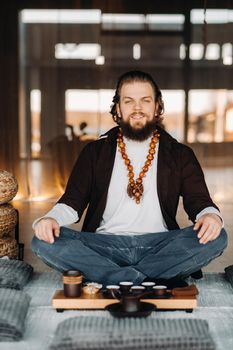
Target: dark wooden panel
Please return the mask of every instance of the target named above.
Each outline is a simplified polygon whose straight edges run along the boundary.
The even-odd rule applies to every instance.
[[[1,5],[0,14],[0,167],[10,171],[15,172],[15,168],[18,154],[18,67],[17,50],[18,46],[17,33],[17,9],[14,2],[9,2],[8,6]]]

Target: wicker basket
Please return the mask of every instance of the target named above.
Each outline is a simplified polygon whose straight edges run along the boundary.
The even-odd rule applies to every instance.
[[[6,235],[14,229],[16,225],[17,221],[17,213],[13,206],[9,204],[3,204],[1,205],[0,206],[0,238],[1,238]]]
[[[10,173],[4,170],[0,170],[0,204],[6,203],[12,200],[15,196],[18,190],[18,185],[17,181],[14,176]]]
[[[14,238],[10,237],[4,237],[0,239],[0,257],[7,256],[10,258],[16,258],[18,255],[18,247],[17,242]]]

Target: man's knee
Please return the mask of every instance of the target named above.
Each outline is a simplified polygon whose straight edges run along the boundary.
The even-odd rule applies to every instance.
[[[34,236],[31,243],[31,248],[32,250],[37,256],[40,259],[47,265],[53,269],[58,270],[56,271],[62,272],[65,270],[60,262],[58,258],[58,251],[55,243],[51,244],[39,239],[35,236]]]
[[[51,244],[39,239],[35,236],[34,236],[31,243],[31,248],[34,253],[38,255],[42,255],[46,254],[47,251],[52,250],[52,244]]]
[[[34,253],[37,253],[38,249],[40,245],[40,241],[41,242],[36,236],[33,236],[31,243],[31,248]]]
[[[227,234],[224,228],[221,231],[220,235],[213,241],[211,241],[215,243],[216,250],[218,250],[221,254],[227,246],[228,240]]]
[[[227,234],[225,230],[226,229],[222,229],[220,235],[214,240],[210,241],[202,247],[202,254],[205,252],[209,257],[210,259],[214,259],[222,254],[227,245]]]

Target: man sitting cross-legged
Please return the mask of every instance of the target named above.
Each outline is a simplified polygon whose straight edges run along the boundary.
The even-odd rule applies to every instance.
[[[35,233],[32,243],[32,249],[45,263],[62,272],[66,270],[77,269],[83,272],[86,279],[106,284],[115,284],[128,279],[137,285],[146,280],[166,280],[165,282],[182,280],[207,264],[222,253],[227,244],[227,235],[222,226],[222,220],[220,212],[210,197],[201,168],[192,150],[174,139],[160,126],[164,106],[160,89],[149,74],[139,71],[130,71],[121,76],[117,84],[111,112],[117,126],[95,141],[88,144],[81,153],[70,176],[65,192],[54,207],[42,218],[36,220],[33,225]],[[180,195],[183,199],[184,208],[194,225],[180,230],[176,220],[176,214]],[[79,221],[86,207],[88,207],[82,231],[77,232],[65,226]]]

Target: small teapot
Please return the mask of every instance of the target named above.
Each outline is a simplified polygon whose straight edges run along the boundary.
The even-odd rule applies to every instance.
[[[122,305],[122,311],[127,312],[135,312],[139,311],[141,307],[141,303],[140,299],[144,296],[149,294],[149,292],[144,290],[146,289],[145,288],[140,286],[134,286],[132,289],[133,283],[129,282],[120,282],[119,286],[107,286],[107,288],[110,292],[113,298],[120,300],[120,304]]]
[[[121,299],[120,300],[121,305],[122,303],[122,308],[124,312],[136,312],[140,310],[141,303],[139,295],[123,295]]]

